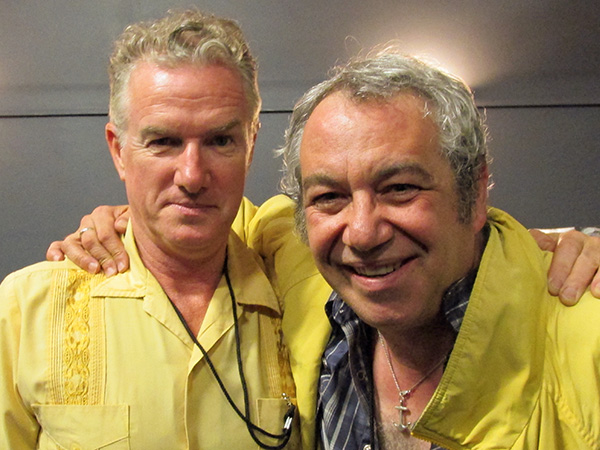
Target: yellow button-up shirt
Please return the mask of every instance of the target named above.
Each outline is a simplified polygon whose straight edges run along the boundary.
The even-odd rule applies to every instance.
[[[188,449],[258,448],[248,433],[246,426],[229,405],[201,353],[191,340],[158,282],[143,265],[136,250],[132,234],[129,230],[124,240],[131,259],[131,270],[110,278],[89,275],[69,262],[43,262],[10,274],[0,287],[0,448],[5,449]],[[280,434],[287,405],[281,393],[295,397],[286,347],[282,344],[279,303],[264,272],[261,260],[231,232],[228,244],[228,268],[237,302],[237,312],[241,333],[241,356],[250,400],[249,408],[252,421],[271,432]],[[198,340],[208,353],[227,390],[240,410],[244,411],[243,395],[237,363],[232,304],[226,283],[223,278],[215,292],[198,335]],[[298,422],[296,429],[288,448],[298,448]]]

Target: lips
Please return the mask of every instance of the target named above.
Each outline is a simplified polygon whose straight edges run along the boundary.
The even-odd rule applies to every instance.
[[[374,264],[366,265],[346,265],[347,268],[352,271],[356,274],[364,277],[375,278],[383,277],[388,275],[394,272],[399,269],[406,264],[417,257],[411,257],[403,260],[403,261],[393,264],[388,264],[378,265]]]
[[[187,202],[183,201],[185,202],[172,202],[171,205],[182,209],[197,210],[206,209],[215,207],[215,205],[210,204],[206,204],[195,202]]]
[[[384,276],[396,270],[400,265],[392,265],[388,266],[384,266],[373,268],[361,267],[357,267],[353,268],[358,275],[370,277],[377,277]]]

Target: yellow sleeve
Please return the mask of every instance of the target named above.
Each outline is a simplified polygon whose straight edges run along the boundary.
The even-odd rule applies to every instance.
[[[22,323],[22,314],[18,299],[16,284],[17,278],[14,274],[8,276],[0,286],[0,439],[0,448],[7,449],[30,449],[35,448],[39,431],[39,426],[29,406],[25,404],[19,393],[20,345],[20,336],[23,331],[22,327],[28,326]],[[29,326],[36,326],[41,324],[29,324]]]

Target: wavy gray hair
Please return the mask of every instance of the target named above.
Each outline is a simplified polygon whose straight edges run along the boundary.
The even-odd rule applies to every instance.
[[[302,202],[302,180],[299,156],[304,127],[315,108],[324,98],[336,92],[342,91],[357,102],[373,100],[380,101],[390,100],[399,94],[409,92],[421,97],[426,103],[426,114],[430,114],[439,131],[440,151],[449,162],[454,173],[459,200],[459,219],[465,223],[470,221],[478,192],[478,183],[482,169],[489,161],[486,139],[486,132],[482,117],[475,105],[471,90],[458,78],[416,58],[403,55],[393,50],[387,49],[371,57],[352,60],[346,65],[336,68],[332,77],[310,89],[295,105],[285,137],[285,145],[277,152],[283,155],[284,173],[281,183],[282,191],[296,201],[296,226],[301,236],[306,240],[306,223]]]
[[[261,101],[257,81],[257,64],[239,26],[233,21],[191,9],[183,11],[170,11],[167,16],[153,22],[141,22],[129,25],[115,42],[109,65],[110,91],[110,103],[109,114],[111,122],[117,127],[120,141],[127,126],[128,108],[128,83],[132,72],[138,62],[150,62],[166,67],[174,67],[185,64],[223,64],[237,71],[241,76],[253,126],[257,127]]]

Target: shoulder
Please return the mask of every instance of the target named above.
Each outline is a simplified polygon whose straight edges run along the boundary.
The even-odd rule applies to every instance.
[[[43,301],[42,299],[59,290],[64,289],[73,284],[92,277],[91,275],[71,262],[67,261],[53,262],[46,261],[27,266],[12,273],[7,276],[0,285],[0,307],[4,308],[13,303],[24,305]]]
[[[35,279],[39,279],[41,280],[45,278],[51,277],[53,273],[72,270],[82,270],[68,259],[63,261],[45,261],[32,264],[33,265],[26,266],[11,273],[3,280],[2,284],[15,284],[22,283],[28,280]]]
[[[595,354],[600,355],[600,300],[594,297],[588,290],[576,305],[568,307],[564,306],[555,298],[550,299],[554,304],[554,318],[550,325],[550,331],[555,332],[557,344],[571,352],[583,352],[582,356]]]
[[[294,216],[295,204],[291,199],[283,195],[277,195],[272,197],[259,206],[254,205],[249,199],[243,198],[237,215],[232,225],[232,230],[245,242],[250,243],[262,238],[264,233],[275,233],[275,229],[280,230],[276,232],[279,235],[288,233],[292,231],[294,226]]]

